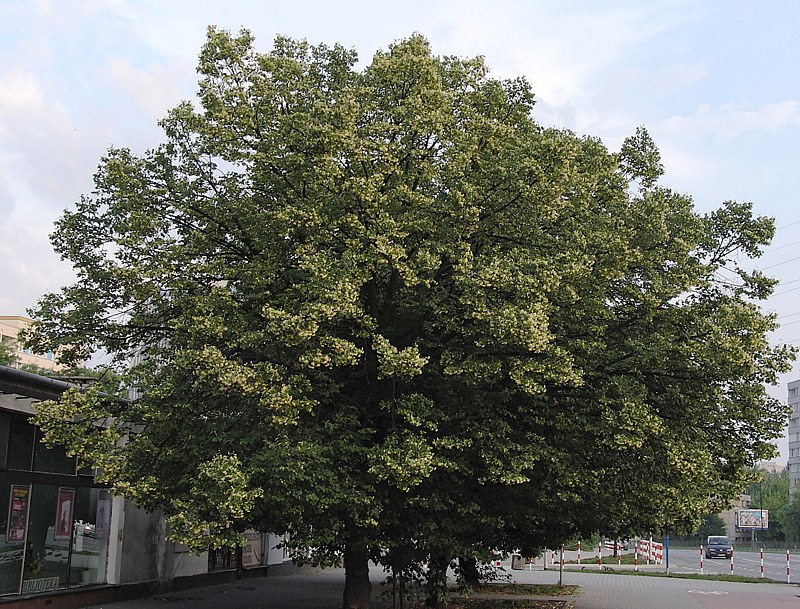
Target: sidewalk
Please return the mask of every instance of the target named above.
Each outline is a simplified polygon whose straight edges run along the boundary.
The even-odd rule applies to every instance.
[[[751,609],[756,606],[774,609],[800,609],[800,590],[796,585],[780,584],[750,584],[700,580],[596,573],[571,569],[563,572],[563,584],[584,587],[581,596],[566,598],[578,609]],[[148,598],[100,605],[95,605],[96,609],[341,609],[345,573],[340,569],[313,570],[300,569],[255,579],[239,580],[228,584],[204,587],[179,592],[158,594]],[[558,583],[559,573],[555,570],[544,571],[539,565],[537,570],[509,571],[516,583]],[[380,598],[384,591],[380,583],[386,574],[375,566],[371,571],[375,609],[389,609],[391,600]]]

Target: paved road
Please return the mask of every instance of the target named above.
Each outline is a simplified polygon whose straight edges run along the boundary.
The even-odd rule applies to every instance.
[[[702,580],[609,574],[568,570],[563,575],[563,583],[581,585],[584,589],[583,594],[575,600],[574,609],[751,609],[760,607],[766,609],[800,609],[800,588],[794,585],[771,583],[748,584]],[[522,583],[535,582],[557,581],[558,571],[514,571],[514,580]]]
[[[761,558],[759,551],[745,550],[734,550],[734,574],[751,577],[760,577]],[[700,548],[696,550],[670,550],[670,571],[700,572]],[[785,552],[770,552],[764,551],[764,577],[776,581],[787,582],[787,561]],[[731,561],[727,559],[709,559],[703,558],[703,573],[713,573],[729,574],[731,570]],[[790,575],[793,581],[800,581],[800,555],[790,555]]]
[[[679,549],[671,548],[669,553],[670,571],[674,573],[688,573],[699,574],[701,570],[699,546],[697,549]],[[737,549],[734,553],[734,574],[748,577],[761,578],[761,552],[748,549]],[[787,582],[787,567],[786,552],[764,551],[764,578],[779,582]],[[703,557],[703,574],[731,574],[731,561],[727,559],[708,559]],[[790,578],[793,583],[800,582],[800,554],[792,553],[790,557]],[[583,550],[582,555],[582,565],[587,570],[597,567],[597,550],[587,552]],[[617,563],[607,552],[603,557],[603,564],[615,568]],[[577,561],[577,552],[569,551],[565,553],[565,561]],[[664,571],[667,566],[662,562],[661,566],[648,568]],[[639,559],[643,569],[647,568],[644,559]],[[548,557],[548,564],[552,564],[552,558]]]
[[[751,609],[758,607],[765,609],[800,609],[800,588],[795,585],[772,583],[745,584],[713,581],[625,575],[575,570],[563,572],[563,583],[582,586],[585,592],[572,600],[575,609]],[[109,609],[340,609],[345,575],[341,569],[318,571],[306,570],[254,579],[172,593],[159,594],[149,598],[96,606]],[[559,571],[545,571],[538,564],[534,570],[510,571],[514,581],[521,583],[558,583]],[[376,584],[384,578],[381,570],[374,567],[371,573],[376,609],[391,608],[391,603],[381,599],[382,588]]]

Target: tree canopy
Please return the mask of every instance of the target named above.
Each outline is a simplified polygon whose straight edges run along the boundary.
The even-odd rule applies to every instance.
[[[689,197],[658,185],[663,170],[657,148],[644,128],[626,140],[620,152],[610,152],[599,139],[541,126],[533,119],[534,95],[525,79],[493,80],[483,60],[435,56],[421,35],[396,42],[359,71],[354,51],[278,37],[271,52],[259,53],[249,32],[234,35],[211,28],[200,56],[199,103],[182,102],[163,119],[164,143],[141,154],[113,147],[98,165],[94,189],[58,220],[51,242],[79,273],[75,284],[41,298],[28,344],[78,361],[101,347],[125,371],[139,398],[118,404],[75,393],[42,407],[37,420],[49,438],[94,463],[116,490],[168,515],[173,536],[198,548],[235,542],[247,526],[291,532],[293,544],[313,548],[321,563],[345,553],[345,607],[368,605],[367,557],[383,560],[397,572],[411,571],[425,559],[444,568],[453,556],[476,556],[493,548],[540,547],[583,533],[634,534],[699,519],[739,491],[753,463],[772,454],[771,440],[783,433],[784,407],[764,391],[794,356],[788,347],[771,347],[766,336],[777,324],[757,306],[775,284],[749,265],[773,236],[773,220],[754,216],[750,203],[727,202],[707,216],[696,212]],[[110,429],[94,428],[100,418],[116,421]]]
[[[781,541],[787,539],[784,523],[790,518],[791,510],[790,511],[789,477],[788,470],[784,469],[779,472],[771,472],[764,469],[760,469],[755,472],[756,480],[750,484],[744,493],[750,496],[752,509],[763,509],[768,512],[768,528],[762,531],[758,531],[758,537],[763,540],[770,541]]]

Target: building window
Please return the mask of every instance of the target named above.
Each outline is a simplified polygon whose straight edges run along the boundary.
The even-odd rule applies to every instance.
[[[18,528],[14,531],[18,539],[8,539],[6,535],[0,535],[0,551],[4,559],[0,567],[0,594],[30,593],[105,582],[111,511],[111,495],[107,490],[94,488],[61,486],[56,484],[14,484],[2,483],[0,487],[0,520],[17,522]],[[26,512],[24,518],[14,519],[14,510]]]
[[[64,446],[56,446],[49,448],[41,441],[42,437],[41,431],[30,423],[26,417],[10,415],[8,428],[0,424],[0,433],[7,430],[7,440],[4,439],[8,446],[7,459],[7,469],[71,475],[76,475],[76,458],[67,456]]]

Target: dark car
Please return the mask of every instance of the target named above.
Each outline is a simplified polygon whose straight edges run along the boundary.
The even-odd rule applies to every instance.
[[[719,557],[722,558],[731,558],[733,553],[733,547],[728,536],[709,536],[707,540],[707,545],[705,551],[705,558],[712,558]]]

